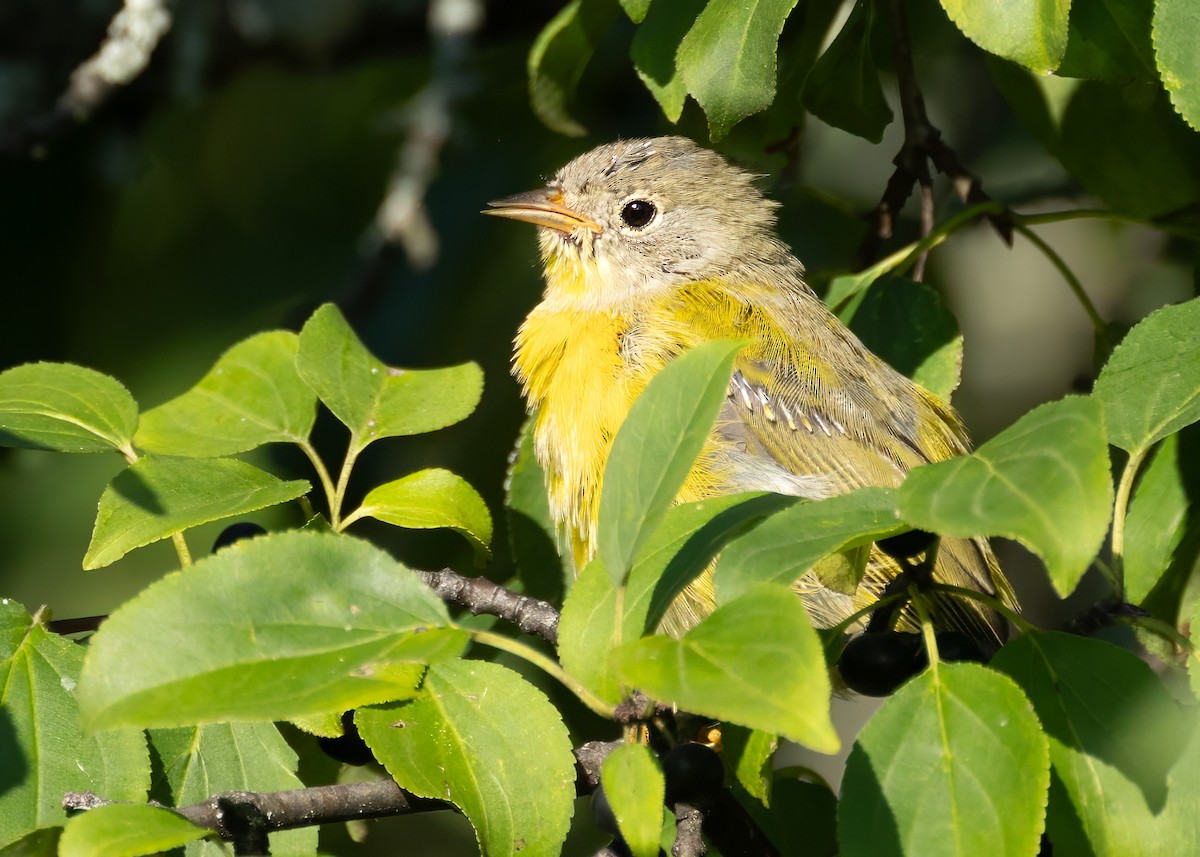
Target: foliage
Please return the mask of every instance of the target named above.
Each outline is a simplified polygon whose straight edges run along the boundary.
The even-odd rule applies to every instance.
[[[145,411],[115,377],[70,363],[32,362],[0,372],[0,445],[25,449],[109,455],[122,466],[102,491],[83,567],[98,570],[162,540],[174,546],[178,566],[120,605],[82,646],[58,634],[50,611],[0,602],[0,854],[145,854],[186,846],[188,855],[219,853],[215,834],[171,812],[224,791],[281,791],[329,781],[329,770],[301,763],[320,737],[362,738],[375,766],[413,796],[457,807],[486,855],[561,853],[574,822],[578,777],[572,746],[626,733],[597,773],[619,832],[634,854],[653,854],[677,835],[660,757],[694,739],[673,707],[721,725],[728,792],[784,853],[1036,855],[1044,835],[1058,854],[1185,854],[1200,848],[1200,728],[1196,728],[1200,662],[1189,635],[1200,625],[1200,604],[1190,584],[1200,545],[1195,503],[1200,484],[1200,297],[1154,310],[1130,328],[1104,321],[1074,272],[1037,233],[1042,225],[1083,217],[1148,224],[1179,254],[1194,253],[1200,197],[1200,15],[1187,0],[996,3],[942,0],[941,9],[913,9],[913,30],[948,22],[986,53],[995,86],[1040,146],[1106,209],[1024,214],[982,194],[972,176],[935,147],[939,132],[907,140],[896,165],[927,157],[958,184],[965,205],[889,256],[822,279],[828,304],[875,351],[945,400],[959,387],[965,341],[941,294],[920,282],[924,256],[981,219],[1033,243],[1061,273],[1095,328],[1095,388],[1033,408],[969,455],[916,469],[899,488],[870,488],[815,503],[755,493],[674,506],[675,494],[720,407],[738,342],[709,343],[676,360],[653,381],[618,433],[603,481],[596,559],[576,573],[560,553],[528,436],[512,460],[505,509],[513,589],[548,598],[561,610],[554,650],[448,608],[409,566],[368,540],[382,528],[443,529],[467,546],[474,561],[508,571],[485,495],[455,471],[437,465],[379,478],[359,500],[349,487],[372,451],[453,426],[487,405],[478,365],[399,369],[375,357],[335,306],[320,306],[299,329],[257,333],[231,346],[188,391]],[[874,143],[914,104],[902,60],[899,1],[570,0],[528,44],[529,105],[556,132],[581,136],[596,115],[588,76],[621,64],[616,43],[667,121],[695,130],[701,117],[713,141],[776,168],[811,116]],[[851,742],[839,795],[809,772],[773,768],[781,738],[829,754],[842,743],[829,712],[844,629],[815,629],[790,586],[805,574],[836,590],[853,591],[864,546],[911,530],[1018,540],[1044,562],[1043,589],[1101,603],[1068,634],[1009,616],[1019,633],[986,664],[953,663],[926,620],[921,664]],[[196,527],[293,504],[304,526],[249,539],[193,561]],[[671,599],[715,561],[716,611],[678,639],[657,632]],[[245,227],[263,215],[255,199],[233,182],[219,193],[223,214]],[[318,854],[314,829],[271,833],[273,854]],[[270,444],[293,449],[312,471],[302,480],[268,457],[239,458]],[[87,791],[115,803],[68,818],[62,796]],[[186,191],[154,172],[143,194]],[[331,465],[324,435],[336,428],[340,460]],[[254,161],[256,175],[271,175],[274,151]],[[921,615],[926,591],[901,593]],[[894,111],[890,73],[899,77],[901,111]]]

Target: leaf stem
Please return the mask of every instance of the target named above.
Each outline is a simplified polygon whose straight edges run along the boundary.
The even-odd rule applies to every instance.
[[[1023,633],[1029,631],[1038,630],[1037,626],[1028,621],[1018,613],[993,596],[971,589],[943,583],[929,583],[927,590],[941,592],[973,600],[985,604],[998,612],[1011,622],[1019,627]]]
[[[297,440],[297,444],[304,453],[312,465],[322,486],[332,518],[334,506],[335,490],[329,471],[308,438]]]
[[[1172,625],[1159,619],[1148,616],[1138,616],[1134,617],[1118,617],[1118,621],[1124,622],[1142,627],[1146,630],[1170,641],[1189,656],[1200,663],[1200,652],[1189,638]]]
[[[917,613],[921,623],[921,629],[930,669],[933,673],[935,679],[937,678],[940,661],[936,639],[936,634],[933,623],[920,591],[913,591],[911,601]]]
[[[1124,555],[1125,521],[1130,497],[1134,481],[1147,452],[1146,448],[1140,448],[1130,452],[1117,487],[1114,504],[1111,545],[1113,562],[1112,579],[1116,590],[1115,595],[1119,600],[1124,598]]]
[[[189,549],[182,532],[177,532],[171,535],[173,542],[182,567],[185,568],[192,564],[192,557]]]
[[[1080,282],[1078,278],[1058,253],[1023,221],[1019,219],[1014,221],[1014,228],[1024,236],[1039,249],[1060,273],[1090,319],[1097,333],[1104,333],[1106,324]]]
[[[330,521],[333,531],[340,532],[343,528],[341,521],[341,507],[345,497],[351,471],[358,456],[364,447],[359,445],[357,437],[352,435],[333,495],[330,505]]]
[[[615,719],[615,709],[596,696],[565,671],[559,664],[535,649],[523,643],[492,631],[478,629],[464,628],[475,642],[480,643],[516,656],[539,668],[556,679],[579,698],[587,707],[600,716],[609,719]]]

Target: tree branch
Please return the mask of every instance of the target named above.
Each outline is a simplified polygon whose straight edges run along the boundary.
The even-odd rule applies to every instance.
[[[916,75],[912,55],[904,0],[885,0],[893,46],[893,60],[898,83],[901,110],[905,133],[904,143],[893,161],[896,168],[888,182],[880,202],[866,217],[870,227],[859,249],[860,265],[865,267],[877,260],[881,243],[892,237],[896,219],[915,188],[920,187],[920,215],[922,239],[932,232],[934,221],[932,182],[929,163],[950,179],[959,198],[967,205],[990,201],[977,177],[964,168],[954,151],[942,140],[940,132],[930,121]],[[986,216],[1007,244],[1012,242],[1011,218],[1006,213]],[[924,251],[913,268],[913,279],[921,280],[928,251]]]
[[[33,152],[74,123],[87,119],[106,103],[115,91],[132,81],[146,68],[153,52],[163,36],[170,28],[172,20],[163,0],[125,0],[124,7],[111,19],[106,38],[96,53],[77,67],[71,75],[68,87],[52,110],[31,120],[23,127],[0,134],[0,153],[23,155]]]
[[[546,602],[516,593],[483,577],[470,578],[448,569],[437,571],[422,571],[418,574],[443,600],[465,606],[475,615],[483,614],[494,615],[514,623],[524,632],[540,636],[552,645],[557,646],[558,610]]]

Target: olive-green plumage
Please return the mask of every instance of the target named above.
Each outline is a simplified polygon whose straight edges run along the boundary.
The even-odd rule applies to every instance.
[[[803,281],[803,267],[774,233],[774,203],[763,198],[749,174],[684,138],[667,137],[616,142],[593,150],[566,165],[546,188],[496,202],[489,213],[537,223],[546,280],[544,299],[528,316],[516,338],[514,367],[535,418],[535,450],[546,472],[552,512],[571,539],[577,564],[592,556],[602,473],[614,434],[651,376],[680,352],[714,338],[742,338],[750,341],[737,358],[728,397],[703,452],[679,495],[680,502],[757,489],[820,499],[865,485],[897,485],[910,467],[966,452],[968,443],[960,422],[950,407],[882,362],[834,317]],[[817,625],[832,625],[872,599],[899,570],[895,561],[873,549],[861,587],[853,596],[826,590],[811,573],[795,583]],[[943,539],[934,578],[1013,600],[985,540]],[[941,598],[938,620],[993,646],[1003,633],[1002,620],[973,602]],[[669,631],[683,630],[712,609],[711,583],[703,576],[678,599],[665,621]]]

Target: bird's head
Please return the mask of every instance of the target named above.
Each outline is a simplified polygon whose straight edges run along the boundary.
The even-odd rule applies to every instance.
[[[773,233],[775,203],[765,199],[753,183],[754,176],[683,137],[661,137],[620,141],[595,148],[565,165],[546,187],[492,202],[486,213],[537,224],[546,273],[548,301],[593,308],[620,308],[692,281],[751,277],[755,265],[793,259]]]

